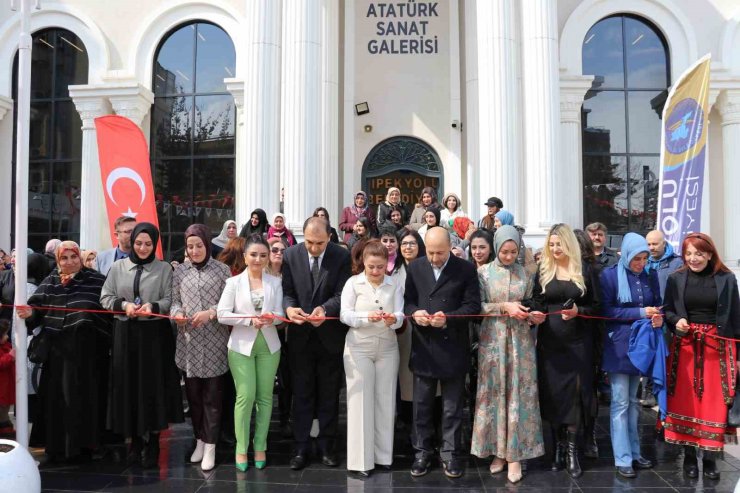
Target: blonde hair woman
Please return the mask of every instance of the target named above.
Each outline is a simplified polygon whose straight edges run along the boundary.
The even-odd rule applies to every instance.
[[[538,383],[542,418],[551,424],[555,437],[555,454],[552,469],[556,471],[565,467],[573,478],[583,474],[578,459],[576,440],[578,428],[591,404],[593,381],[593,331],[580,316],[598,313],[597,285],[590,274],[584,277],[579,245],[571,228],[564,224],[555,224],[548,233],[539,269],[536,275],[531,309],[549,314],[539,328],[537,340],[537,355]]]

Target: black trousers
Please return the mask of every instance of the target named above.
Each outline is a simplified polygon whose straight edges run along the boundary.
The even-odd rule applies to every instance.
[[[185,377],[185,388],[191,412],[191,419],[195,437],[208,444],[217,444],[219,437],[223,400],[224,378],[223,375],[217,377],[207,378]]]
[[[412,438],[413,446],[416,451],[416,458],[427,458],[434,454],[435,425],[434,420],[435,397],[438,381],[441,385],[442,397],[442,444],[440,448],[440,455],[443,460],[448,460],[465,455],[463,444],[463,419],[465,375],[448,379],[441,379],[420,376],[415,374],[413,394],[413,421]]]
[[[278,369],[278,375],[280,383],[280,387],[278,394],[279,417],[281,425],[288,423],[290,419],[293,392],[292,389],[288,348],[289,345],[286,336],[286,329],[278,329],[278,335],[281,342],[281,357]]]
[[[343,381],[343,362],[342,355],[329,352],[323,345],[313,331],[307,344],[298,347],[292,339],[288,347],[293,394],[292,420],[296,450],[305,452],[309,451],[310,432],[315,410],[318,416],[320,431],[318,438],[318,444],[322,451],[331,452],[337,435],[339,407],[339,397]]]

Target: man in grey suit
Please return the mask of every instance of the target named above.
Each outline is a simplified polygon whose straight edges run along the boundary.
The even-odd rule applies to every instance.
[[[131,251],[131,233],[136,225],[136,219],[126,216],[120,216],[114,223],[115,232],[118,242],[118,246],[101,252],[96,259],[98,271],[107,276],[108,272],[115,261],[128,257]]]

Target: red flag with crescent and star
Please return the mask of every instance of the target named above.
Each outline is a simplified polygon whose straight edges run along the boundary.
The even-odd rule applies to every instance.
[[[159,227],[147,143],[145,138],[139,127],[126,117],[114,115],[95,118],[101,176],[105,198],[112,243],[117,244],[114,223],[119,216],[127,216],[135,218],[137,222],[149,222]],[[161,241],[157,245],[157,257],[163,259]]]

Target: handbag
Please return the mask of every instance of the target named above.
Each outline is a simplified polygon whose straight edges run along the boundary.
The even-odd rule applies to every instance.
[[[27,359],[33,363],[40,364],[45,363],[48,359],[51,347],[51,338],[47,331],[42,329],[39,334],[33,337],[30,342],[27,349]]]

